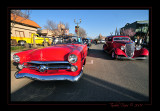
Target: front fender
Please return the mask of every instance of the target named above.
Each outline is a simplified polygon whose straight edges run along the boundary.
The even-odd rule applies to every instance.
[[[84,56],[84,55],[81,54],[82,50],[77,50],[79,49],[75,50],[68,55],[68,57],[71,53],[72,54],[76,55],[78,59],[76,63],[72,63],[70,64],[74,65],[78,67],[78,69],[77,71],[81,71],[82,69],[82,61],[81,61]]]
[[[143,55],[148,56],[149,55],[149,51],[145,48],[142,48],[140,52],[140,55]]]
[[[115,48],[114,51],[116,55],[125,55],[125,52],[122,50],[118,48]]]

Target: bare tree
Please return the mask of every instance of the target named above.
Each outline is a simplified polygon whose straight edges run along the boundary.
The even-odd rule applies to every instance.
[[[64,24],[61,20],[59,23],[60,24],[57,24],[51,20],[47,20],[47,24],[43,26],[45,27],[44,28],[52,31],[52,36],[60,36],[65,34],[65,29],[68,29],[69,31],[69,24],[68,23]]]
[[[86,32],[83,28],[79,28],[79,36],[82,37],[86,37],[87,36]]]
[[[47,20],[47,22],[45,26],[44,24],[44,28],[49,30],[53,30],[52,31],[56,29],[57,27],[56,23],[51,20]]]
[[[52,31],[53,34],[51,35],[55,36],[56,35],[54,31],[57,27],[56,23],[51,20],[47,20],[47,22],[45,26],[44,24],[44,28],[48,30]],[[47,43],[45,37],[44,38],[44,47],[48,46],[47,45]]]
[[[65,29],[68,29],[69,31],[69,25],[68,21],[65,25]]]
[[[132,28],[128,28],[130,29],[123,29],[122,32],[123,35],[133,37],[136,33],[134,29]]]

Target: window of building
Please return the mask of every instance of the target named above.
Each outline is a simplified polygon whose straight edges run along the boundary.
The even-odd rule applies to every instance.
[[[31,34],[33,33],[29,32],[29,38],[31,38]]]
[[[15,35],[16,37],[20,37],[19,32],[20,31],[15,30]]]
[[[19,31],[20,35],[20,37],[25,37],[24,31]]]
[[[25,37],[24,31],[21,31],[15,30],[15,36],[18,37]]]

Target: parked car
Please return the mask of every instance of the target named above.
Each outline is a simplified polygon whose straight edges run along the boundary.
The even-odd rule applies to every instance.
[[[106,44],[103,45],[103,49],[104,51],[109,53],[110,54],[111,54],[113,59],[130,59],[134,60],[135,59],[146,59],[149,54],[148,50],[144,48],[143,48],[139,45],[134,45],[136,44],[132,41],[131,40],[129,36],[110,36],[106,38]]]
[[[87,45],[86,45],[82,43],[82,39],[81,37],[73,36],[68,36],[70,37],[66,37],[62,38],[61,42],[62,43],[58,42],[59,43],[49,47],[39,49],[35,49],[21,52],[14,54],[13,57],[14,61],[18,63],[18,66],[17,66],[19,70],[15,75],[16,79],[26,77],[39,80],[61,80],[78,81],[82,75],[83,73],[83,68],[85,64],[86,60],[87,52]]]
[[[100,43],[105,44],[105,40],[101,40]]]
[[[101,41],[99,40],[97,40],[97,44],[101,43]]]
[[[83,38],[82,40],[84,45],[85,44],[86,44],[88,48],[89,49],[91,45],[91,40],[87,38]]]

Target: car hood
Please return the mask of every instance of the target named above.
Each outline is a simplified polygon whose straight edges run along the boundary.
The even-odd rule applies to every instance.
[[[121,46],[125,46],[124,45],[129,43],[131,42],[121,41],[114,41],[114,47],[121,48]]]
[[[113,41],[116,43],[125,44],[130,42],[128,41],[129,42],[126,41]]]
[[[78,46],[73,44],[58,44],[60,45],[55,45],[50,47],[38,49],[33,50],[35,51],[30,52],[28,57],[28,61],[67,61],[69,53],[70,53],[77,49]]]

